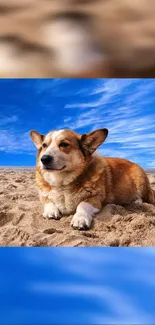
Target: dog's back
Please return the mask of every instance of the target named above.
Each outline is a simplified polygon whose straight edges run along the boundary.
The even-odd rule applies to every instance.
[[[112,191],[114,194],[114,201],[121,203],[127,203],[127,201],[131,202],[133,197],[138,200],[140,199],[145,202],[151,203],[155,203],[155,193],[151,187],[147,176],[144,170],[138,165],[125,159],[105,157],[104,159],[106,162],[107,167],[108,165],[109,172],[111,176],[112,182]]]

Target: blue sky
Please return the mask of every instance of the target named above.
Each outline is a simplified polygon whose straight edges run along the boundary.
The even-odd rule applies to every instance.
[[[106,156],[123,157],[134,161],[138,163],[143,167],[155,167],[155,96],[155,79],[145,79],[56,79],[38,79],[22,80],[12,79],[6,80],[0,79],[0,165],[31,166],[35,165],[35,158],[36,150],[29,137],[29,130],[35,129],[42,133],[46,133],[50,130],[62,128],[70,128],[80,133],[88,132],[98,128],[105,127],[109,129],[109,135],[104,145],[100,147],[100,153]]]
[[[0,299],[0,325],[94,325],[112,324],[123,325],[136,324],[147,325],[155,325],[155,310],[154,306],[155,296],[155,248],[118,248],[88,247],[86,248],[0,248],[0,255],[1,264],[0,273],[0,286],[1,290]]]

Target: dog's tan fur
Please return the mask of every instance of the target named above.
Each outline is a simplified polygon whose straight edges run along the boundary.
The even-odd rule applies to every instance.
[[[91,224],[93,216],[101,210],[103,206],[109,203],[113,203],[122,205],[131,203],[133,201],[137,202],[138,204],[142,202],[155,203],[155,193],[151,188],[149,181],[145,172],[139,165],[124,159],[117,158],[103,157],[94,152],[102,143],[106,138],[108,133],[108,129],[100,129],[85,135],[80,135],[70,130],[66,130],[51,132],[45,136],[41,135],[35,131],[31,131],[31,138],[38,149],[36,173],[36,183],[39,190],[41,202],[44,204],[44,217],[59,219],[61,215],[74,214],[72,221],[72,226],[80,229],[89,228]],[[61,168],[62,161],[67,166],[62,170],[50,170],[42,169],[40,159],[46,152],[55,158],[55,168]],[[68,143],[68,147],[62,149],[60,145],[62,141]],[[43,148],[43,143],[46,144],[46,148]]]

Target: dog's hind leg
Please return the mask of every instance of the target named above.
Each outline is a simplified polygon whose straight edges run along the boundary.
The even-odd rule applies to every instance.
[[[134,203],[139,206],[141,206],[143,202],[143,201],[141,197],[137,197],[135,201],[134,199]]]
[[[141,199],[143,202],[150,203],[155,203],[155,192],[151,187],[151,185],[149,179],[147,175],[143,169],[136,165],[135,164],[134,171],[136,171],[136,177],[135,182],[134,180],[136,186],[137,192],[137,196],[135,202],[136,203],[141,204]]]
[[[147,194],[146,198],[146,202],[149,203],[155,204],[155,190],[154,190],[150,187]]]

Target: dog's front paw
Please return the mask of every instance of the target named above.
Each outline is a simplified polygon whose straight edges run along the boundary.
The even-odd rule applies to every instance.
[[[56,219],[60,219],[61,214],[60,213],[60,212],[56,206],[57,205],[55,205],[52,203],[47,203],[46,205],[45,203],[43,217],[46,218],[52,219],[50,218]]]
[[[81,213],[76,213],[73,217],[71,222],[71,226],[74,228],[81,230],[85,230],[90,228],[92,221],[92,217]]]

